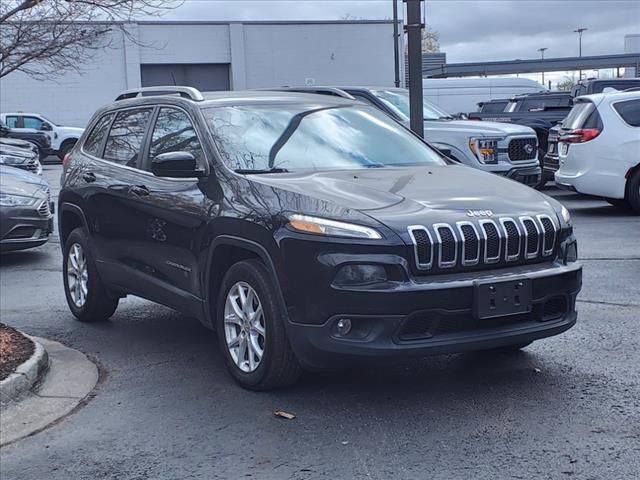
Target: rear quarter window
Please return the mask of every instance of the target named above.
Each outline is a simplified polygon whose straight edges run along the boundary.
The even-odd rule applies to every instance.
[[[99,119],[85,141],[83,149],[86,153],[96,157],[102,157],[102,146],[108,132],[108,130],[114,116],[114,113],[109,113]]]
[[[640,127],[640,99],[634,99],[636,100],[631,100],[614,103],[613,107],[623,120],[624,122],[633,127]]]
[[[598,129],[602,130],[603,126],[602,121],[597,109],[593,103],[589,101],[576,103],[562,124],[562,128],[571,130],[578,129]]]

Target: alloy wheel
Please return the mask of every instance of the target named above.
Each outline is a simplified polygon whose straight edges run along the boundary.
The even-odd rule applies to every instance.
[[[86,302],[88,291],[88,271],[86,258],[82,246],[75,242],[70,248],[68,252],[67,263],[67,286],[71,299],[76,307],[82,308]]]
[[[231,357],[236,365],[245,373],[252,373],[258,368],[264,353],[266,335],[264,311],[257,292],[246,282],[237,282],[232,286],[227,294],[224,311],[224,327],[226,344]]]

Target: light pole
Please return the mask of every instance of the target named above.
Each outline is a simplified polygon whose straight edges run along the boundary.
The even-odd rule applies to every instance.
[[[549,48],[545,47],[542,47],[537,50],[538,51],[541,53],[541,60],[544,60],[544,52]],[[543,69],[542,74],[542,84],[544,87],[545,83],[545,73]]]
[[[583,28],[578,28],[572,32],[577,33],[578,33],[579,39],[579,56],[581,59],[582,55],[582,40],[583,32],[589,29],[585,28],[581,27]],[[579,78],[581,81],[582,77],[582,71],[580,68],[580,73]]]

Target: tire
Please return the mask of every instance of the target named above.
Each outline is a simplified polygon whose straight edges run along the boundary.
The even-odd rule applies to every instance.
[[[40,146],[36,144],[36,147],[39,161],[42,162],[43,162],[46,157],[46,156],[44,152]]]
[[[98,274],[90,243],[84,229],[76,227],[65,241],[63,263],[63,280],[66,299],[70,309],[75,317],[82,322],[100,322],[108,320],[114,313],[118,305],[118,297],[112,296]],[[77,289],[73,288],[73,284],[78,285],[77,280],[79,276],[85,278],[87,290],[83,297],[78,297]],[[80,253],[84,259],[84,268],[75,268],[72,256],[72,250],[76,256],[75,265],[80,264],[78,257]]]
[[[546,156],[546,151],[541,148],[538,148],[538,154],[539,164],[541,168],[541,172],[540,179],[539,183],[534,187],[537,190],[541,190],[545,187],[549,180],[546,176],[544,170],[543,165],[543,161],[545,154]]]
[[[640,169],[636,169],[636,170],[627,181],[625,198],[628,203],[636,214],[640,216]]]
[[[227,272],[222,283],[216,309],[216,327],[219,346],[230,374],[239,385],[250,390],[270,390],[290,386],[300,377],[302,370],[288,340],[285,329],[286,314],[280,306],[277,289],[263,263],[257,260],[246,260],[234,264]],[[254,312],[261,312],[262,316],[256,316]],[[244,294],[245,302],[240,299]]]
[[[66,140],[61,146],[57,154],[58,158],[62,161],[63,161],[65,156],[75,145],[77,141],[78,140]]]

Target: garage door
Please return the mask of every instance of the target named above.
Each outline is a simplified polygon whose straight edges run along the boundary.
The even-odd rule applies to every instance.
[[[141,67],[141,82],[143,87],[167,85],[181,85],[194,87],[202,91],[217,91],[230,89],[229,64],[143,64]]]

